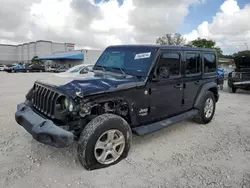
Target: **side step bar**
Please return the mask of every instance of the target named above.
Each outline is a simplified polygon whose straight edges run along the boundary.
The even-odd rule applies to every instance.
[[[154,132],[158,131],[159,130],[167,127],[171,125],[179,122],[190,118],[198,114],[198,110],[194,109],[194,110],[189,111],[181,114],[164,120],[151,124],[147,125],[143,125],[138,127],[133,128],[132,130],[136,135],[141,136]]]

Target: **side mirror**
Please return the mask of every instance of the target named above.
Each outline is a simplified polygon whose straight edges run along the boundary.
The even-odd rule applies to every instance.
[[[154,73],[151,77],[151,81],[154,82],[159,82],[161,79],[161,77],[155,73],[155,75]]]

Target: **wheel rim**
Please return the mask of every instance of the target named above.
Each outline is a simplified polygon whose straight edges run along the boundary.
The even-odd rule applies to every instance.
[[[209,97],[206,101],[204,109],[204,113],[206,118],[210,118],[212,115],[214,108],[214,104],[212,99],[210,98]]]
[[[122,154],[124,150],[125,146],[125,139],[122,133],[118,130],[109,130],[105,132],[100,136],[95,145],[94,152],[95,157],[98,162],[102,164],[110,164],[116,161]]]

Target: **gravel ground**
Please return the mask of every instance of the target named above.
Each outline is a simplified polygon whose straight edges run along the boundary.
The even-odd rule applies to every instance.
[[[133,137],[133,143],[131,151],[127,159],[122,161],[116,165],[108,168],[94,171],[87,171],[82,168],[76,156],[76,145],[66,149],[58,149],[41,144],[37,142],[20,126],[15,122],[14,117],[17,103],[22,102],[26,93],[36,79],[49,75],[49,73],[25,73],[9,74],[4,72],[0,72],[0,180],[0,187],[17,188],[50,187],[58,188],[69,187],[88,187],[92,188],[103,187],[111,188],[126,187],[166,187],[170,188],[174,187],[179,188],[185,187],[200,188],[204,187],[241,188],[250,188],[250,128],[249,124],[250,116],[250,92],[239,91],[235,94],[230,94],[227,87],[221,92],[214,119],[209,125],[200,125],[189,121],[185,121],[144,137]]]

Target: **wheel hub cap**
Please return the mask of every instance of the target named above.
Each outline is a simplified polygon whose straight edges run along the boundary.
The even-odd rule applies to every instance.
[[[119,130],[113,129],[114,130],[109,130],[105,132],[100,136],[95,145],[94,152],[95,157],[98,162],[102,164],[110,164],[114,162],[119,159],[123,152],[125,147],[125,139],[123,135]]]
[[[204,113],[206,118],[210,118],[213,112],[214,108],[213,100],[210,98],[209,97],[206,101],[204,109]]]

